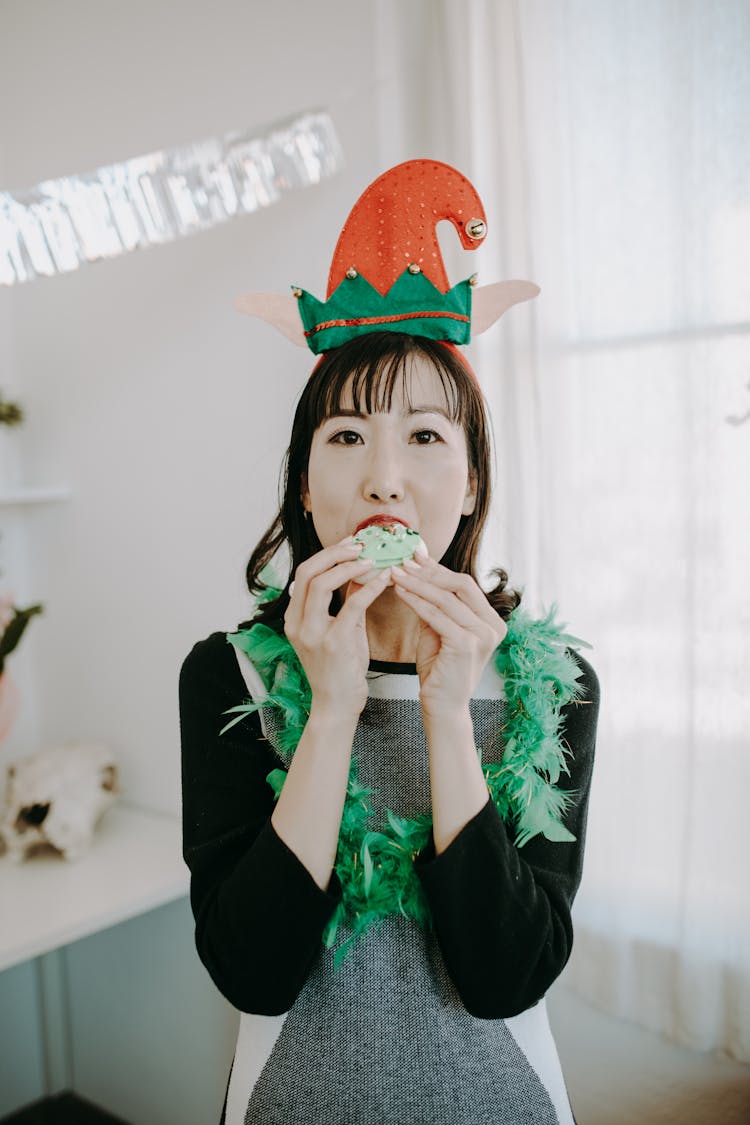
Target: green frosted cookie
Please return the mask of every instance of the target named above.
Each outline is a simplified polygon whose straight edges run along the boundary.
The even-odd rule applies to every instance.
[[[418,549],[427,554],[424,543],[419,533],[401,523],[393,521],[386,523],[371,523],[354,533],[354,543],[364,543],[359,559],[373,560],[373,571],[401,564],[407,559],[413,558]]]

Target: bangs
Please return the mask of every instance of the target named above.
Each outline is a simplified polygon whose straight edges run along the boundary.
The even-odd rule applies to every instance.
[[[470,398],[462,389],[463,379],[459,382],[453,369],[456,363],[451,355],[433,341],[422,341],[392,333],[379,333],[375,348],[372,334],[334,352],[321,363],[325,365],[325,378],[318,378],[319,372],[313,372],[308,417],[314,431],[328,418],[353,407],[356,412],[369,414],[390,411],[395,387],[403,388],[403,396],[410,409],[414,408],[411,393],[411,376],[415,359],[426,359],[441,381],[445,407],[452,422],[465,428],[473,412]]]

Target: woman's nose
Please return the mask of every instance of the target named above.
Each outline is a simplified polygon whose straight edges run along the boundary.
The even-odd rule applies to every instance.
[[[392,500],[401,500],[403,497],[403,489],[399,486],[384,484],[376,488],[372,488],[368,494],[370,499],[383,501]]]
[[[373,454],[364,483],[364,492],[370,500],[390,501],[403,499],[404,493],[403,478],[393,451],[382,448]]]

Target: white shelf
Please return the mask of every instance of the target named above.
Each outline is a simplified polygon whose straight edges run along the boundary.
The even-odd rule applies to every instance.
[[[24,505],[59,501],[70,498],[71,492],[68,486],[19,486],[7,488],[0,487],[0,506]]]
[[[0,929],[0,971],[183,897],[189,892],[189,872],[182,858],[181,825],[179,819],[145,811],[119,802],[106,811],[95,831],[91,849],[75,862],[53,854],[33,856],[17,864],[6,853],[0,856],[0,898],[2,918]]]

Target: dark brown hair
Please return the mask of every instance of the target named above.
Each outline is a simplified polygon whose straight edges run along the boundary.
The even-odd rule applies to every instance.
[[[491,476],[489,435],[484,398],[476,382],[455,351],[436,341],[399,333],[373,332],[346,343],[324,356],[307,382],[296,408],[290,443],[282,465],[283,489],[280,510],[251,555],[245,572],[250,595],[262,597],[268,586],[259,575],[286,541],[289,549],[290,572],[280,596],[261,602],[252,618],[280,631],[289,600],[288,586],[299,564],[322,549],[311,519],[306,519],[300,495],[302,478],[307,471],[313,435],[321,423],[338,412],[349,384],[355,409],[371,413],[389,409],[396,380],[404,381],[413,359],[420,358],[430,362],[441,379],[452,421],[465,431],[470,472],[478,478],[475,511],[461,517],[453,539],[440,562],[456,572],[469,574],[476,579],[475,569],[480,541],[490,504]],[[506,589],[508,575],[501,567],[492,571],[499,583],[485,595],[492,606],[505,621],[521,600],[521,592]],[[331,610],[335,615],[342,606],[339,592],[334,593]],[[238,627],[249,627],[249,620]]]

